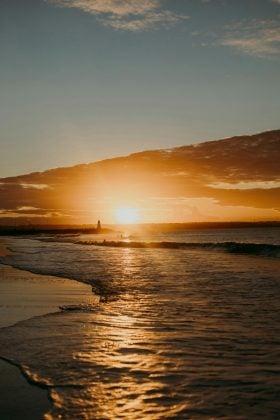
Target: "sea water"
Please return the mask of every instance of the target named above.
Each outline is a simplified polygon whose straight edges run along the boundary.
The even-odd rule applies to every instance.
[[[1,258],[2,263],[37,273],[78,280],[90,284],[93,291],[99,298],[94,305],[78,305],[65,307],[55,313],[33,318],[0,330],[0,355],[21,366],[26,376],[49,390],[54,405],[48,416],[55,419],[160,419],[227,418],[244,419],[261,418],[278,419],[280,415],[280,311],[280,264],[279,259],[280,241],[279,228],[192,230],[144,235],[125,239],[126,245],[119,246],[120,236],[100,237],[101,245],[95,244],[97,236],[69,236],[10,239],[11,248],[18,253]]]

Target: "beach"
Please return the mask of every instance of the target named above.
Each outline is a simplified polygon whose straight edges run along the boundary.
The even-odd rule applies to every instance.
[[[76,281],[35,274],[8,266],[0,264],[0,329],[11,326],[21,321],[46,314],[58,312],[60,306],[80,304],[82,301],[86,304],[92,303],[97,300],[92,295],[90,286]],[[43,417],[51,408],[51,402],[49,396],[48,390],[42,388],[41,384],[37,385],[27,380],[20,368],[9,361],[0,358],[0,416],[1,420],[13,420],[25,418],[29,420],[36,420]],[[0,256],[5,256],[14,254],[7,249],[8,242],[1,239],[0,244]]]
[[[1,396],[0,403],[0,415],[2,420],[11,420],[22,419],[37,420],[43,417],[44,413],[46,413],[50,410],[51,406],[47,391],[39,388],[28,383],[21,373],[18,367],[12,365],[0,359],[0,375],[1,379],[0,384],[0,392]]]

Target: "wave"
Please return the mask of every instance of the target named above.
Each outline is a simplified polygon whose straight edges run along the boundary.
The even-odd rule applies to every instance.
[[[147,249],[151,248],[168,249],[199,249],[212,250],[236,254],[246,254],[258,256],[263,256],[276,258],[280,258],[280,245],[271,244],[255,243],[227,242],[195,242],[191,243],[185,242],[173,242],[169,241],[161,242],[147,242],[125,241],[110,241],[104,240],[103,242],[93,241],[79,241],[75,244],[86,245],[90,245],[102,247],[129,248],[140,248]]]

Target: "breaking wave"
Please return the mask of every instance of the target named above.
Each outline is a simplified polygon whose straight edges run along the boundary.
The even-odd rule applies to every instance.
[[[201,249],[218,251],[236,254],[245,254],[277,258],[280,258],[280,245],[271,244],[255,243],[227,242],[202,242],[198,243],[176,242],[171,242],[167,241],[163,242],[148,242],[126,241],[110,241],[104,240],[103,242],[93,241],[79,241],[78,244],[83,245],[90,245],[102,247],[129,248],[141,248],[145,249],[149,248],[170,249]]]

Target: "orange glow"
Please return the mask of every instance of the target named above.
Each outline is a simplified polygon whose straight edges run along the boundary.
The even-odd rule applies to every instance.
[[[280,220],[279,204],[280,178],[278,161],[275,157],[279,147],[280,130],[247,137],[227,139],[216,142],[201,143],[199,147],[187,146],[176,149],[143,152],[128,156],[69,168],[59,168],[41,173],[33,173],[25,176],[4,179],[0,179],[0,195],[1,199],[0,224],[23,222],[42,224],[53,222],[59,224],[90,224],[101,218],[103,224],[172,223],[207,222]]]

